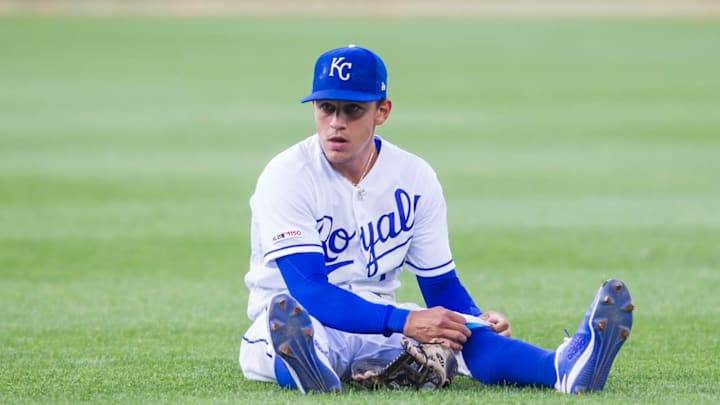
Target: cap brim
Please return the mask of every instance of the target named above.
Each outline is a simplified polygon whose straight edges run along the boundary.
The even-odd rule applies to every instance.
[[[365,102],[378,101],[382,99],[382,95],[361,92],[346,90],[333,89],[331,90],[323,90],[314,92],[301,100],[301,103],[317,100],[339,100],[348,101]]]

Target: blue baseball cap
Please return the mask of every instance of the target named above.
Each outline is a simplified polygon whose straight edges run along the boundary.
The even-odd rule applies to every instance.
[[[312,93],[300,101],[303,103],[321,99],[363,102],[377,101],[386,98],[387,90],[387,71],[384,63],[378,55],[368,49],[352,45],[331,50],[321,55],[316,62],[313,81]]]

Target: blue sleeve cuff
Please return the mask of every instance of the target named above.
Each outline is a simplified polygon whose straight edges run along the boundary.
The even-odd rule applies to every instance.
[[[405,324],[408,316],[410,312],[409,310],[399,308],[388,305],[388,311],[386,315],[384,335],[389,336],[395,333],[403,333]]]
[[[449,272],[435,277],[417,277],[417,281],[428,308],[436,306],[441,306],[456,312],[478,316],[483,313],[477,306],[467,291],[461,283],[454,270]]]

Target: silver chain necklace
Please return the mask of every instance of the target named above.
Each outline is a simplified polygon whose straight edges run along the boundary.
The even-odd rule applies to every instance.
[[[361,176],[357,182],[352,183],[355,188],[356,188],[361,199],[364,199],[366,193],[363,188],[358,185],[365,177],[369,173],[370,165],[375,154],[376,149],[374,144],[367,162],[363,172]]]

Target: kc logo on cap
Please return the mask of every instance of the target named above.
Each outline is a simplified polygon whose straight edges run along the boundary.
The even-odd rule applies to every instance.
[[[334,76],[334,73],[337,72],[338,76],[341,80],[345,81],[350,79],[350,72],[343,72],[346,67],[349,71],[352,67],[352,63],[348,62],[343,62],[345,59],[345,57],[334,57],[330,67],[330,71],[329,75],[330,77]]]
[[[317,60],[315,65],[312,90],[311,94],[301,100],[302,103],[317,100],[338,100],[364,102],[378,101],[387,98],[387,71],[384,63],[380,57],[369,49],[350,45],[350,46],[331,50],[321,55]]]

